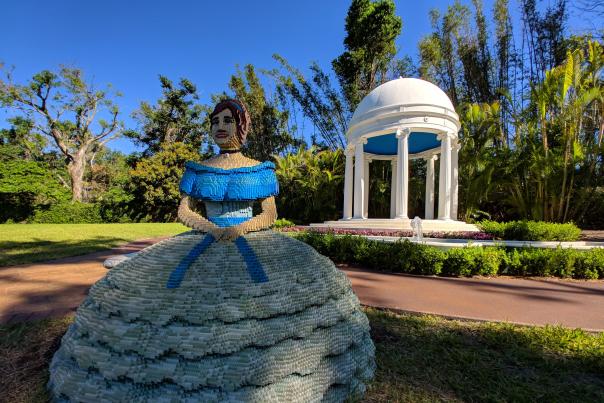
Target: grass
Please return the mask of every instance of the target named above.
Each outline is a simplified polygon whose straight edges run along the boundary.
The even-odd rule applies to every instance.
[[[376,345],[378,368],[375,379],[363,401],[370,402],[496,401],[599,402],[604,401],[604,334],[595,335],[579,330],[572,330],[559,327],[529,327],[491,323],[454,321],[435,316],[402,315],[373,309],[366,309],[372,328],[372,337]],[[70,322],[70,317],[29,323],[0,326],[0,390],[5,391],[4,399],[13,402],[43,402],[49,398],[44,388],[48,378],[48,364]]]
[[[174,235],[188,230],[185,226],[175,223],[134,223],[130,224],[0,224],[0,266],[12,265],[42,261],[71,256],[80,255],[111,248],[130,241],[146,238]]]

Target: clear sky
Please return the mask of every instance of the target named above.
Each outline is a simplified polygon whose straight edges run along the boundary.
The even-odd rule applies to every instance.
[[[235,71],[235,66],[250,63],[265,69],[276,67],[271,55],[278,52],[293,65],[304,70],[313,60],[328,70],[331,61],[343,51],[344,23],[349,1],[334,0],[276,1],[193,1],[115,0],[93,1],[71,0],[12,0],[1,5],[3,39],[0,43],[0,61],[15,67],[14,76],[17,82],[23,82],[37,72],[44,69],[56,70],[61,64],[83,69],[87,78],[99,86],[110,83],[124,95],[118,101],[126,125],[131,127],[135,124],[129,116],[143,99],[153,103],[160,95],[158,75],[163,74],[176,81],[180,77],[186,77],[197,85],[202,102],[208,102],[211,94],[227,90],[228,79]],[[434,7],[444,10],[454,0],[396,0],[397,12],[403,19],[402,33],[397,42],[400,52],[417,58],[417,42],[431,31],[428,11]],[[136,150],[128,139],[120,139],[110,143],[110,147],[127,153]],[[570,26],[577,27],[582,21],[573,10]],[[0,127],[6,127],[6,112],[0,112]],[[485,9],[489,14],[494,0],[485,0]]]

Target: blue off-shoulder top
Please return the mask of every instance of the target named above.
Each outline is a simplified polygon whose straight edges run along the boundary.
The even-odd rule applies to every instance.
[[[180,184],[180,191],[194,198],[206,201],[252,201],[278,195],[279,188],[275,173],[275,165],[271,162],[264,162],[254,166],[229,169],[210,167],[190,161],[185,164],[186,168]]]

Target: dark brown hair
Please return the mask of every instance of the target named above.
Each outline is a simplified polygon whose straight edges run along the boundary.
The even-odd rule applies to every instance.
[[[250,122],[250,117],[247,110],[243,104],[239,100],[233,99],[227,99],[218,103],[215,107],[213,111],[210,115],[210,120],[217,114],[225,109],[229,109],[236,122],[237,128],[237,135],[242,145],[244,145],[247,134],[249,130]]]

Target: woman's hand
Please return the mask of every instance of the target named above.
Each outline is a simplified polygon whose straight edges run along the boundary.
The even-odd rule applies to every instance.
[[[210,234],[216,239],[214,240],[220,240],[222,237],[225,230],[225,228],[217,227],[213,228],[212,228],[207,231]]]
[[[219,238],[217,238],[217,239],[225,241],[230,241],[234,240],[243,234],[243,233],[242,229],[236,226],[232,227],[223,228]]]

